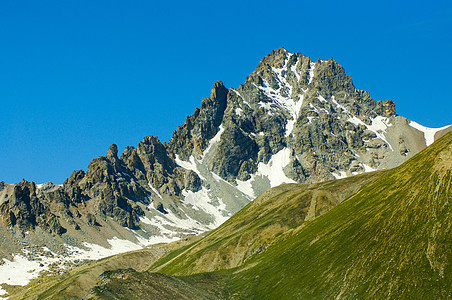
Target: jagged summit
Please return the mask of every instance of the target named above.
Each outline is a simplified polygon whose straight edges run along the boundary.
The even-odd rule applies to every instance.
[[[346,75],[343,67],[332,59],[313,61],[308,57],[279,48],[263,58],[256,68],[238,88],[227,88],[220,80],[214,84],[209,97],[202,100],[201,104],[174,133],[169,142],[162,144],[156,137],[147,136],[136,147],[128,146],[118,158],[117,145],[111,145],[106,154],[91,161],[86,172],[74,171],[61,187],[53,185],[34,189],[27,183],[12,185],[0,185],[0,203],[5,234],[9,253],[19,252],[23,243],[32,241],[34,245],[46,245],[56,253],[69,245],[87,250],[85,242],[99,244],[105,247],[115,244],[117,239],[131,241],[135,247],[178,239],[187,234],[194,234],[215,228],[263,192],[282,183],[298,182],[313,183],[398,166],[431,143],[451,128],[430,129],[397,115],[393,101],[375,101],[365,92],[355,87],[350,76]],[[38,214],[42,211],[48,211],[55,215],[61,230],[51,218],[25,227],[9,221],[6,215],[12,213],[23,216]],[[10,199],[15,185],[24,191],[16,202]]]

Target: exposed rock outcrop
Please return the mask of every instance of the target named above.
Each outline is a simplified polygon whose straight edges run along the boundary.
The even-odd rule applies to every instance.
[[[56,216],[52,213],[46,203],[37,197],[36,192],[36,183],[23,181],[16,185],[14,187],[12,195],[4,202],[0,206],[0,211],[3,217],[6,226],[11,228],[16,227],[23,232],[35,229],[35,227],[39,226],[50,233],[61,234],[65,233],[66,229],[62,227]]]

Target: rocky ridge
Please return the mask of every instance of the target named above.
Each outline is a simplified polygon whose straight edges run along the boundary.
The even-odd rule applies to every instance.
[[[176,129],[170,141],[162,144],[156,137],[147,136],[135,147],[128,146],[119,157],[117,145],[111,145],[106,154],[91,161],[86,172],[82,170],[74,171],[61,187],[48,183],[41,187],[26,181],[11,185],[0,183],[0,207],[2,226],[0,233],[10,245],[0,254],[11,259],[11,253],[20,252],[23,244],[45,245],[58,254],[66,247],[76,247],[81,251],[88,251],[93,243],[109,249],[115,239],[130,241],[139,248],[152,243],[172,241],[188,234],[195,234],[215,228],[265,190],[283,183],[314,183],[366,172],[398,166],[451,128],[429,129],[396,114],[394,104],[391,100],[375,101],[365,92],[354,87],[351,77],[345,74],[344,68],[332,59],[313,61],[299,53],[290,53],[281,47],[265,56],[256,68],[238,88],[226,88],[220,80],[214,84],[209,98],[204,98],[199,108]]]

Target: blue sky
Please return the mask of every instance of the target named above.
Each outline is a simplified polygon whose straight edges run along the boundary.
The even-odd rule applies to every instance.
[[[452,123],[450,87],[452,64],[452,3],[448,1],[248,1],[176,1],[169,2],[139,1],[44,1],[0,1],[0,180],[11,183],[25,179],[40,183],[50,181],[61,183],[76,169],[86,169],[90,160],[105,153],[111,143],[116,143],[121,151],[128,145],[136,146],[145,135],[154,135],[167,142],[173,132],[209,93],[214,82],[221,79],[227,87],[237,87],[256,66],[262,57],[281,46],[292,52],[300,52],[315,60],[335,58],[353,78],[356,87],[368,91],[375,100],[393,99],[397,113],[429,127],[439,127]]]

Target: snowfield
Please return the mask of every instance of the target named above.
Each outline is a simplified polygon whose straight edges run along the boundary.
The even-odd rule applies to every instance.
[[[430,128],[423,126],[416,122],[412,121],[408,124],[412,127],[424,133],[424,135],[426,146],[427,146],[431,145],[434,141],[434,137],[437,131],[443,130],[447,128],[452,125],[448,125],[440,128]]]

